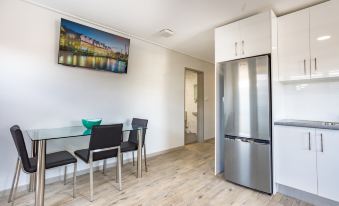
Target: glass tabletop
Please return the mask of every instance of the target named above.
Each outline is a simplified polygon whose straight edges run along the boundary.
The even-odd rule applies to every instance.
[[[29,137],[32,141],[43,140],[56,139],[74,137],[91,135],[91,130],[86,128],[83,126],[71,126],[69,127],[56,128],[44,129],[34,129],[26,130],[26,132]],[[138,130],[143,129],[147,129],[147,127],[135,126],[130,125],[132,124],[123,124],[123,128],[122,131],[124,132]]]

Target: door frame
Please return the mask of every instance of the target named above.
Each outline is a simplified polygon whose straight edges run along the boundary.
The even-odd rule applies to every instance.
[[[186,87],[185,89],[186,83],[186,71],[192,71],[197,73],[197,88],[198,92],[197,111],[197,132],[198,142],[204,142],[204,72],[202,71],[196,70],[191,68],[185,67],[184,74],[184,121],[183,126],[184,124],[184,139],[185,137],[185,115],[186,91]]]

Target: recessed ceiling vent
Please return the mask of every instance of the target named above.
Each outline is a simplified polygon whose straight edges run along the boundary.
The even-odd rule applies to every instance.
[[[174,31],[173,31],[170,29],[164,29],[160,31],[160,35],[163,37],[168,38],[174,35]]]

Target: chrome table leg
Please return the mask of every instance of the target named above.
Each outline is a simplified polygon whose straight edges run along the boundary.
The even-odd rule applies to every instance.
[[[148,172],[147,162],[146,153],[146,144],[144,144],[144,155],[145,167],[145,171]]]
[[[76,198],[76,183],[77,169],[77,163],[74,163],[73,179],[73,198]]]
[[[122,159],[121,151],[120,146],[118,149],[118,170],[119,176],[118,174],[119,178],[119,189],[121,192],[122,188],[122,176],[121,172],[122,162],[121,158]]]
[[[36,182],[35,202],[35,205],[37,206],[44,206],[44,202],[45,182],[45,156],[46,140],[39,140],[38,145],[38,156],[37,163]]]
[[[138,142],[137,159],[137,178],[141,178],[142,176],[142,143],[143,129],[138,129],[137,134]]]
[[[92,203],[93,199],[93,153],[94,152],[90,151],[90,157],[89,161],[90,167],[90,200]]]

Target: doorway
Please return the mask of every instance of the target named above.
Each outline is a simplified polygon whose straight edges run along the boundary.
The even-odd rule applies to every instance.
[[[185,95],[184,126],[184,130],[185,145],[204,141],[204,123],[203,119],[204,115],[204,73],[199,71],[194,70],[189,68],[185,68]]]

